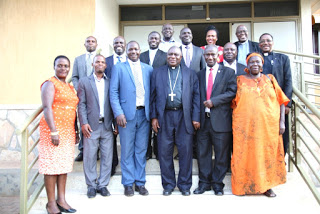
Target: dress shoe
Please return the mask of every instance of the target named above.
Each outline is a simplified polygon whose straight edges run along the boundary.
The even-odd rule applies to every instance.
[[[133,187],[131,186],[125,186],[125,188],[124,192],[125,196],[126,196],[130,197],[134,195]]]
[[[88,199],[89,198],[94,198],[96,195],[96,189],[92,188],[89,188],[87,192]]]
[[[274,190],[270,189],[268,190],[264,193],[263,194],[268,197],[276,197],[276,194],[272,191]]]
[[[97,192],[101,194],[101,195],[105,197],[106,196],[110,196],[111,195],[107,188],[105,187],[101,187],[103,188],[97,189]]]
[[[190,190],[180,190],[180,192],[181,192],[183,196],[190,196],[191,193]]]
[[[210,191],[212,189],[210,187],[204,188],[206,187],[200,187],[199,185],[199,187],[195,189],[193,193],[196,194],[202,194],[206,191]]]
[[[174,189],[165,189],[164,191],[163,189],[163,194],[164,196],[168,196],[172,194],[173,190]]]
[[[72,208],[66,209],[65,208],[61,206],[57,203],[57,205],[60,211],[66,213],[74,213],[78,210]]]
[[[145,196],[149,194],[148,190],[144,187],[146,186],[141,185],[143,186],[135,186],[135,191],[138,192],[140,193],[138,194]]]
[[[75,157],[75,161],[79,162],[83,161],[83,152],[80,152],[76,158]]]
[[[116,171],[116,167],[112,167],[111,174],[111,176],[115,175]]]
[[[61,212],[57,213],[50,213],[48,210],[48,204],[46,204],[46,210],[48,214],[63,214]]]
[[[214,190],[215,195],[219,196],[223,196],[224,195],[224,191],[222,190]]]

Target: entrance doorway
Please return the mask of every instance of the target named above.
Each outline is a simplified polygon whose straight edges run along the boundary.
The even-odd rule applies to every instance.
[[[188,26],[191,30],[193,34],[193,44],[200,47],[206,45],[206,29],[211,25],[215,26],[218,31],[219,31],[218,40],[216,44],[216,45],[223,46],[230,40],[229,24],[228,22],[224,22],[224,23],[208,23],[202,24],[204,23],[194,24],[188,24]]]

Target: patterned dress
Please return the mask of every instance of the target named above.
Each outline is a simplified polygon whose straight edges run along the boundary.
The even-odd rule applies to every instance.
[[[273,75],[263,75],[256,79],[247,79],[245,75],[237,77],[237,93],[235,98],[232,103],[233,113],[233,119],[232,123],[233,131],[233,151],[231,163],[232,177],[231,175],[232,191],[234,195],[256,194],[263,193],[275,186],[286,182],[286,173],[282,137],[279,133],[280,113],[280,104],[287,104],[289,100],[282,91]]]
[[[74,89],[70,84],[62,82],[55,77],[51,77],[48,81],[53,82],[55,89],[54,99],[52,107],[53,114],[54,118],[54,122],[59,135],[60,142],[58,146],[53,146],[51,139],[50,130],[43,115],[40,121],[40,131],[39,154],[39,163],[40,161],[39,173],[43,174],[50,175],[64,174],[72,171],[73,165],[74,154],[75,144],[75,129],[76,107],[79,101]]]
[[[223,61],[223,49],[225,49],[221,46],[216,45],[218,48],[218,55],[219,55],[217,59],[217,63],[222,63]],[[206,46],[201,46],[200,48],[204,50],[205,50]]]

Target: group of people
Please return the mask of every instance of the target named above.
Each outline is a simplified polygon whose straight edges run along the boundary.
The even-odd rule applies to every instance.
[[[273,36],[268,33],[261,35],[258,43],[248,40],[248,29],[243,25],[238,26],[236,32],[238,42],[225,44],[223,48],[215,44],[218,39],[218,30],[212,25],[206,31],[207,45],[200,48],[192,44],[193,35],[191,29],[185,26],[180,32],[181,44],[173,39],[174,30],[172,24],[164,24],[162,28],[162,39],[160,33],[153,31],[148,35],[149,50],[140,54],[140,45],[135,41],[126,42],[122,35],[113,39],[114,54],[106,58],[100,54],[96,54],[97,39],[91,35],[84,40],[87,53],[75,58],[72,76],[73,86],[65,82],[70,69],[70,60],[64,56],[58,56],[54,61],[55,75],[41,85],[41,95],[44,113],[40,123],[40,138],[39,149],[40,173],[44,174],[48,200],[47,213],[76,212],[65,200],[65,189],[67,174],[72,171],[75,144],[81,139],[80,152],[76,160],[82,160],[87,188],[87,196],[92,199],[98,192],[103,196],[110,196],[107,186],[118,162],[116,138],[120,134],[122,182],[125,196],[133,196],[135,191],[142,195],[150,194],[145,186],[146,180],[146,162],[152,152],[151,133],[155,134],[157,139],[153,145],[154,153],[160,164],[163,194],[168,197],[177,186],[182,195],[189,196],[192,183],[192,159],[197,156],[199,172],[199,185],[192,193],[200,194],[213,189],[215,195],[224,195],[223,179],[231,166],[232,193],[236,195],[263,194],[269,197],[277,196],[271,188],[286,181],[285,154],[288,147],[288,136],[287,115],[290,109],[292,86],[290,63],[287,56],[273,52]],[[179,156],[179,173],[176,181],[173,159],[174,146],[176,144]],[[97,174],[97,161],[100,157],[100,175]],[[77,129],[77,108],[81,131]],[[57,200],[54,193],[56,183],[58,194]],[[213,164],[212,157],[212,150],[215,158]]]

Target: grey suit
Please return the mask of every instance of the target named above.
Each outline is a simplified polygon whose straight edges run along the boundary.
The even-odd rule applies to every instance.
[[[78,87],[79,81],[81,78],[86,77],[88,72],[87,73],[86,60],[86,53],[75,58],[74,64],[73,67],[72,78],[72,82],[74,87],[78,92]],[[92,70],[90,73],[91,74]]]
[[[93,74],[88,77],[82,78],[79,83],[78,93],[79,101],[78,112],[79,110],[79,118],[81,127],[86,124],[89,124],[92,130],[90,138],[84,138],[84,157],[83,161],[85,177],[88,188],[97,188],[99,189],[108,185],[110,179],[113,148],[113,139],[112,126],[113,116],[109,98],[109,85],[110,80],[105,76],[104,79],[105,83],[104,98],[104,122],[99,123],[100,111],[98,92]],[[97,166],[97,156],[98,146],[100,150],[101,157],[100,162],[100,175],[97,179],[96,164]]]
[[[204,53],[202,49],[198,47],[193,45],[193,53],[189,68],[193,70],[197,73],[201,70],[206,67],[206,63],[203,54]],[[185,62],[184,57],[181,62],[181,64],[186,65]],[[184,47],[184,45],[183,44],[180,48],[182,51],[182,47]]]

